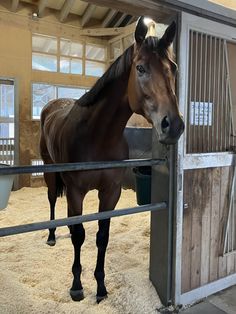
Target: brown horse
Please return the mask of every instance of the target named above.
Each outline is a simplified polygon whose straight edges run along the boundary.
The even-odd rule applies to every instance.
[[[57,163],[120,160],[129,159],[128,146],[124,137],[123,132],[128,120],[134,112],[142,115],[156,128],[161,142],[167,144],[175,144],[184,130],[184,124],[179,112],[175,92],[175,76],[177,67],[174,61],[170,47],[175,35],[176,27],[174,22],[168,27],[162,38],[152,37],[145,37],[148,31],[142,16],[137,23],[135,34],[135,43],[120,56],[97,82],[92,89],[78,100],[66,99],[52,100],[43,110],[41,116],[41,138],[40,145],[41,155],[44,163]],[[89,190],[98,189],[99,211],[113,210],[120,198],[123,169],[104,169],[106,170],[64,172],[59,174],[53,173],[45,173],[44,177],[48,187],[48,195],[51,211],[51,219],[54,219],[54,211],[56,200],[65,187],[68,207],[68,216],[81,215],[84,197]],[[109,237],[110,219],[98,221],[99,228],[96,241],[98,251],[96,268],[94,274],[97,281],[97,303],[107,296],[107,292],[104,281],[105,276],[104,269],[105,255]],[[80,278],[82,268],[80,262],[80,251],[85,238],[85,233],[82,223],[70,227],[71,238],[74,248],[74,262],[72,268],[74,277],[70,293],[73,300],[79,301],[84,298],[83,290]],[[48,244],[55,245],[55,228],[49,232]]]

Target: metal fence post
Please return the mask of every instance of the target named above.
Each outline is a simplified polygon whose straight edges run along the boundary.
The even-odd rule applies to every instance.
[[[151,212],[151,219],[150,242],[150,279],[155,287],[163,305],[167,306],[171,300],[172,270],[172,228],[173,224],[172,209],[172,197],[170,192],[170,188],[172,184],[172,180],[170,178],[170,168],[167,161],[165,164],[152,167],[152,202],[159,202],[166,201],[168,205],[168,209],[162,210],[158,212]],[[152,154],[154,159],[154,157],[168,158],[170,161],[170,156],[173,149],[169,149],[165,146],[159,143],[156,132],[153,128]]]

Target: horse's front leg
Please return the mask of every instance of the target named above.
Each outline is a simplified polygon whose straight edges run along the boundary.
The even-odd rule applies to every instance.
[[[82,268],[80,260],[81,247],[84,242],[85,238],[85,231],[82,223],[76,225],[70,226],[71,239],[74,249],[74,260],[72,268],[73,278],[72,286],[70,292],[71,298],[75,301],[80,301],[84,299],[83,286],[82,288],[81,277]],[[67,192],[68,212],[68,217],[80,215],[82,214],[82,208],[83,200],[85,195],[73,189],[69,189]]]
[[[105,273],[104,268],[106,251],[109,239],[110,219],[106,219],[98,222],[99,229],[97,233],[96,244],[98,249],[97,260],[96,268],[94,273],[97,283],[97,293],[96,298],[98,303],[103,300],[107,296],[107,292],[105,284]],[[99,201],[100,199],[99,208],[99,212],[110,210],[114,209],[120,197],[121,189],[120,185],[113,188],[105,189],[99,191]]]

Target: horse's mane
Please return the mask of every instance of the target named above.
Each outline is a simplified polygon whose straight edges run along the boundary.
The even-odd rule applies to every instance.
[[[84,107],[93,106],[96,101],[103,90],[107,85],[113,81],[118,78],[123,74],[129,71],[132,63],[132,59],[134,47],[134,44],[125,50],[125,51],[108,69],[101,78],[99,78],[93,87],[79,99],[75,103],[80,106]],[[163,55],[171,60],[172,55],[169,50],[163,49],[161,41],[158,37],[152,36],[148,36],[143,42],[142,47],[146,47],[149,51],[156,52]]]
[[[133,45],[128,48],[125,51],[121,56],[117,58],[114,62],[103,75],[102,77],[98,79],[94,86],[85,94],[80,98],[81,99],[76,100],[76,105],[77,104],[84,107],[93,105],[104,88],[110,83],[121,76],[123,74],[130,70],[130,69],[132,62],[133,49]]]

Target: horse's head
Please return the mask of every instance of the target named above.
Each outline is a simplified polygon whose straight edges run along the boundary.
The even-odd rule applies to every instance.
[[[175,92],[175,77],[177,69],[177,65],[172,59],[172,51],[170,47],[175,35],[176,29],[176,25],[174,21],[166,30],[162,38],[152,37],[145,38],[148,29],[144,22],[143,17],[141,17],[137,24],[135,32],[135,40],[133,62],[130,75],[129,82],[128,94],[130,106],[133,112],[143,115],[156,129],[158,133],[160,142],[167,144],[175,144],[183,132],[184,128],[184,123],[178,108],[177,98]]]

